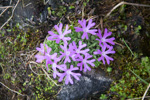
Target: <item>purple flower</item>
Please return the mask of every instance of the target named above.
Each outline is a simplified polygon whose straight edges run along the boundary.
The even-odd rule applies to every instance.
[[[45,58],[45,56],[37,54],[36,56],[35,54],[35,58],[38,59],[36,61],[37,63],[41,63]]]
[[[48,68],[48,64],[52,64],[52,63],[51,59],[55,59],[57,57],[57,53],[55,53],[51,55],[50,56],[51,48],[47,46],[49,45],[45,44],[45,48],[46,47],[45,49],[43,44],[40,44],[41,48],[39,48],[37,47],[36,49],[43,54],[41,55],[38,54],[34,56],[37,58],[36,62],[40,63],[44,60],[46,59],[46,66],[48,71],[49,69]]]
[[[36,62],[41,63],[45,58],[45,51],[46,51],[43,44],[41,42],[40,47],[42,48],[37,47],[36,50],[40,52],[42,55],[37,54],[36,53],[35,58],[37,58]],[[45,47],[48,48],[47,44],[45,44]]]
[[[64,63],[69,62],[71,62],[70,58],[71,56],[71,58],[75,56],[75,52],[72,47],[72,46],[71,42],[69,45],[69,49],[67,49],[67,44],[64,44],[64,46],[60,45],[61,49],[63,49],[65,51],[63,52],[60,51],[60,52],[62,55],[61,54],[60,58],[65,57],[65,59]]]
[[[72,39],[70,37],[65,37],[65,35],[71,33],[71,30],[68,30],[69,27],[68,26],[67,24],[64,32],[62,32],[62,27],[63,27],[63,24],[61,22],[59,26],[56,25],[54,27],[57,30],[58,34],[56,34],[51,31],[48,31],[49,34],[52,36],[49,36],[47,39],[49,40],[56,40],[57,45],[60,42],[60,40],[63,40],[64,43],[67,44],[67,41]],[[60,34],[58,35],[58,34]]]
[[[53,58],[53,60],[57,58],[57,53],[55,53],[51,55],[50,54],[50,53],[52,49],[50,47],[46,47],[47,51],[48,52],[45,52],[46,65],[48,71],[49,69],[48,68],[48,64],[52,64],[53,63],[52,60]]]
[[[113,47],[114,46],[110,46],[106,52],[106,45],[102,46],[102,51],[98,49],[98,50],[93,53],[96,54],[100,54],[102,56],[98,58],[98,61],[101,61],[102,59],[104,65],[105,63],[104,57],[106,60],[108,65],[109,63],[110,65],[110,59],[111,61],[115,60],[107,55],[108,54],[114,54],[115,52],[116,51],[112,51]]]
[[[59,73],[57,70],[57,69],[62,70],[67,67],[66,66],[65,64],[60,65],[56,64],[62,59],[58,58],[55,58],[53,63],[52,64],[53,74],[53,78],[56,78],[56,76],[61,76],[62,74],[63,73]]]
[[[100,39],[95,39],[99,41],[99,44],[101,47],[103,42],[103,45],[106,45],[106,47],[110,47],[110,45],[108,45],[108,43],[112,45],[116,44],[112,41],[116,39],[114,37],[110,38],[106,38],[109,37],[112,33],[113,32],[108,32],[108,31],[105,27],[105,31],[103,36],[102,38],[101,31],[99,28],[97,35]]]
[[[55,58],[52,64],[52,69],[54,70],[60,66],[56,64],[62,59],[58,58]]]
[[[91,71],[91,68],[87,65],[90,64],[93,68],[95,66],[93,62],[95,61],[95,59],[87,60],[93,56],[88,54],[89,55],[85,55],[84,60],[83,57],[82,57],[76,61],[82,61],[76,65],[80,67],[80,71],[82,71],[82,68],[84,64],[84,72],[88,71],[87,70]]]
[[[43,43],[41,43],[40,46],[42,48],[37,47],[36,50],[42,53],[43,55],[45,51]],[[47,46],[47,44],[44,45]]]
[[[63,69],[61,69],[65,72],[63,73],[62,74],[59,79],[59,82],[61,82],[65,76],[65,84],[67,85],[69,83],[73,84],[73,80],[71,78],[72,75],[76,80],[80,80],[79,77],[80,76],[82,75],[79,73],[74,73],[73,71],[79,70],[78,69],[78,67],[73,67],[73,64],[72,66],[71,64],[70,69],[66,69],[68,68],[66,67]]]
[[[90,19],[87,26],[86,25],[86,21],[84,18],[83,21],[79,20],[78,19],[78,23],[82,26],[82,28],[78,27],[75,27],[75,31],[78,32],[84,31],[83,32],[83,34],[81,38],[84,39],[86,37],[87,40],[88,38],[88,34],[86,33],[89,33],[93,35],[96,35],[97,29],[89,29],[92,28],[95,24],[96,23],[92,23],[92,19]]]
[[[59,77],[63,74],[59,72],[58,73],[57,69],[54,69],[53,72],[53,78],[56,78],[58,75]]]
[[[63,70],[64,66],[67,66],[64,64],[62,65],[53,65],[53,78],[56,78],[58,75],[58,77],[62,76],[62,73],[58,72],[57,69],[62,70]],[[58,66],[56,67],[54,69],[54,66]]]
[[[87,55],[89,53],[86,53],[90,50],[89,49],[81,50],[82,49],[88,45],[84,44],[82,46],[82,41],[79,41],[79,44],[78,49],[75,42],[73,40],[73,47],[75,51],[76,55],[75,57],[77,58],[78,56],[80,59],[81,55],[79,54]]]

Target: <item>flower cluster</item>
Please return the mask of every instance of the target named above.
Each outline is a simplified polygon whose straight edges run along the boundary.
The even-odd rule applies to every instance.
[[[112,33],[105,29],[104,35],[102,37],[101,31],[99,28],[97,33],[97,29],[91,29],[95,24],[96,23],[92,22],[92,19],[89,20],[87,26],[86,24],[86,20],[84,19],[83,21],[79,20],[78,23],[82,26],[80,27],[74,27],[76,32],[83,32],[82,37],[81,35],[81,40],[77,42],[73,41],[70,43],[67,41],[71,41],[71,37],[66,37],[66,35],[71,34],[71,30],[69,30],[69,26],[67,24],[64,31],[62,30],[63,26],[63,24],[55,25],[54,28],[56,29],[57,33],[52,32],[54,31],[49,31],[47,32],[51,35],[46,39],[52,41],[56,41],[57,44],[60,44],[60,41],[63,41],[63,44],[59,45],[60,47],[60,52],[58,53],[51,53],[52,49],[50,46],[49,48],[47,44],[40,44],[40,49],[39,47],[35,48],[41,53],[34,56],[37,58],[36,62],[41,63],[44,59],[46,62],[46,66],[48,71],[49,70],[49,66],[47,65],[51,65],[51,69],[53,70],[53,78],[59,77],[58,78],[60,79],[57,81],[61,82],[64,78],[65,80],[65,84],[69,84],[69,83],[73,84],[73,82],[72,77],[73,77],[77,80],[79,80],[79,78],[81,75],[79,71],[84,71],[84,72],[88,71],[86,70],[91,71],[91,66],[93,67],[95,66],[94,62],[97,60],[93,59],[93,56],[91,55],[99,55],[100,53],[100,57],[96,59],[99,61],[103,60],[102,61],[104,65],[105,64],[105,60],[106,58],[107,64],[110,64],[110,59],[112,62],[113,58],[109,57],[108,54],[113,54],[116,52],[112,50],[114,49],[112,45],[116,44],[112,41],[116,39],[114,37],[110,38],[108,38]],[[98,37],[99,38],[95,39],[99,41],[99,45],[97,45],[101,47],[101,50],[99,49],[91,54],[89,53],[90,49],[88,49],[87,43],[81,42],[86,38],[87,41],[89,38],[90,34]],[[73,65],[72,61],[73,62],[77,62],[77,65]],[[68,66],[66,65],[70,64],[70,66]]]
[[[98,61],[101,61],[102,59],[104,65],[105,63],[104,57],[106,60],[108,65],[109,63],[110,65],[110,60],[112,61],[115,60],[107,55],[108,54],[114,54],[115,52],[116,51],[112,51],[113,47],[114,46],[110,46],[116,44],[112,41],[116,39],[114,37],[110,38],[106,38],[108,37],[113,33],[107,31],[109,30],[105,29],[104,35],[102,37],[101,31],[99,28],[97,35],[99,38],[100,39],[95,39],[99,41],[99,46],[103,49],[101,50],[98,49],[98,50],[94,52],[95,55],[100,54],[101,56],[102,57],[98,58]]]

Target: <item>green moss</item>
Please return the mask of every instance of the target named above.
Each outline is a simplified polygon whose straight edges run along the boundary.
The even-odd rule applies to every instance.
[[[140,64],[140,61],[134,58],[134,60],[131,58],[126,59],[127,63],[126,64],[120,60],[121,61],[120,64],[122,62],[121,66],[117,66],[120,67],[122,71],[121,77],[122,78],[117,81],[116,81],[112,84],[110,89],[110,93],[114,93],[114,92],[118,94],[119,95],[112,95],[114,100],[115,99],[116,99],[120,98],[124,100],[128,98],[141,97],[146,89],[147,87],[147,85],[140,79],[141,77],[144,81],[145,80],[149,77],[150,77],[149,72],[150,71],[145,68],[148,66],[150,66],[149,62],[149,58],[148,57],[144,57],[143,59],[142,57],[142,61]],[[135,74],[136,72],[136,75],[134,74],[130,71],[131,69]],[[141,76],[140,77],[140,78],[138,77],[135,75]],[[147,80],[147,82],[150,82],[150,80]]]
[[[27,87],[23,87],[26,85],[23,86],[22,81],[26,79],[23,78],[27,78],[26,76],[29,72],[30,74],[30,70],[27,70],[27,67],[25,62],[26,58],[24,59],[25,55],[21,56],[21,54],[26,54],[26,50],[27,52],[34,49],[35,49],[36,44],[38,44],[40,34],[40,30],[34,31],[30,29],[26,29],[26,31],[23,31],[25,30],[19,28],[19,24],[17,24],[12,28],[8,25],[5,27],[4,28],[5,31],[0,31],[0,36],[2,39],[0,42],[0,60],[1,60],[0,64],[1,64],[3,68],[3,72],[0,77],[1,81],[2,82],[7,86],[10,88],[12,88],[11,86],[13,86],[13,90],[14,88],[17,92],[18,91],[21,93],[25,91],[26,91]],[[10,94],[9,97],[11,94],[13,92],[9,91],[7,92],[11,92],[6,94]],[[29,54],[26,55],[26,56],[27,57]]]
[[[45,75],[41,75],[35,76],[32,74],[29,75],[29,76],[31,79],[30,83],[24,83],[24,85],[28,86],[26,85],[34,86],[34,88],[33,95],[38,99],[43,100],[47,100],[54,99],[56,94],[57,94],[57,92],[59,88],[55,86],[55,85],[52,81],[48,80],[46,76]]]

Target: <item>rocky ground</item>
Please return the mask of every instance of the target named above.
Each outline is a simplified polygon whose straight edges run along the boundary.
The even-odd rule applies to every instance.
[[[0,61],[0,100],[18,100],[16,99],[25,100],[35,99],[40,100],[55,100],[53,99],[68,100],[85,99],[91,100],[110,99],[115,100],[137,98],[141,99],[145,92],[150,82],[150,40],[150,1],[146,0],[125,0],[126,4],[124,5],[120,5],[110,13],[109,12],[118,4],[123,0],[61,0],[59,1],[53,0],[2,0],[0,2]],[[64,24],[77,25],[77,21],[83,18],[88,19],[92,18],[96,23],[95,28],[99,28],[103,30],[107,28],[112,32],[114,37],[116,38],[115,42],[116,44],[114,48],[117,54],[113,55],[114,61],[109,65],[102,65],[90,72],[85,74],[82,78],[81,82],[77,83],[73,86],[66,86],[61,84],[62,86],[57,86],[51,81],[47,77],[44,72],[43,65],[41,64],[36,64],[34,55],[37,53],[36,48],[39,44],[43,42],[48,34],[48,31],[53,29],[53,26],[61,22]],[[86,85],[81,93],[73,93],[76,91],[81,91],[79,86],[81,86],[82,82]],[[150,92],[147,92],[144,100],[148,99],[150,95]],[[7,24],[4,23],[10,18],[11,18]],[[102,84],[98,87],[93,87],[100,84]],[[53,75],[49,74],[50,78]],[[69,91],[71,87],[72,91]],[[5,6],[10,6],[8,8]],[[8,9],[5,11],[3,10]]]

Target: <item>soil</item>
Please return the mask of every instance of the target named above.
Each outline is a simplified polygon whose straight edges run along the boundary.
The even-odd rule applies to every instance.
[[[150,27],[150,14],[147,12],[150,12],[150,7],[145,7],[133,6],[129,5],[121,6],[116,9],[106,18],[105,17],[108,12],[116,5],[123,0],[91,0],[87,2],[85,8],[83,5],[86,0],[65,0],[62,2],[54,2],[57,0],[51,0],[46,4],[41,0],[21,0],[16,9],[14,15],[13,19],[0,31],[1,35],[0,36],[0,40],[1,46],[5,47],[4,50],[0,51],[0,82],[3,82],[7,86],[12,89],[17,91],[21,90],[21,93],[31,98],[35,99],[35,96],[33,94],[36,90],[33,85],[23,86],[24,82],[28,82],[32,80],[29,76],[32,72],[28,65],[29,61],[35,61],[34,55],[37,53],[36,48],[39,44],[43,42],[47,35],[49,30],[53,29],[53,26],[62,21],[65,24],[70,24],[78,21],[76,20],[84,18],[86,19],[93,18],[97,25],[96,28],[100,28],[102,31],[106,27],[112,32],[113,32],[116,39],[116,43],[115,50],[119,51],[118,48],[123,49],[128,50],[123,41],[120,41],[123,37],[125,41],[128,44],[132,51],[142,55],[138,57],[139,59],[146,56],[150,57]],[[0,86],[0,100],[15,100],[19,98],[22,100],[26,100],[28,98],[25,96],[21,96],[14,93],[1,85]],[[120,79],[123,72],[122,70],[116,67],[120,65],[119,61],[117,60],[118,56],[116,56],[114,61],[112,65],[114,70],[110,76],[116,79]],[[11,15],[12,9],[10,7],[0,18],[0,27]],[[126,2],[150,5],[150,1],[146,0],[125,0]],[[10,4],[10,0],[0,0],[0,6],[16,5],[17,0],[15,0]],[[21,37],[26,36],[26,44],[20,39],[22,38],[16,39],[19,35],[19,33]],[[129,52],[122,56],[127,57],[131,56],[131,52]],[[107,73],[107,67],[102,65],[102,69]],[[36,67],[33,71],[41,72]],[[73,9],[69,9],[70,5],[75,7]],[[51,14],[48,10],[49,6],[51,9]],[[100,97],[94,97],[95,100],[99,98]],[[16,25],[19,24],[18,28]],[[1,34],[4,33],[4,36]],[[2,12],[1,8],[0,12]],[[6,41],[11,40],[8,42]]]

